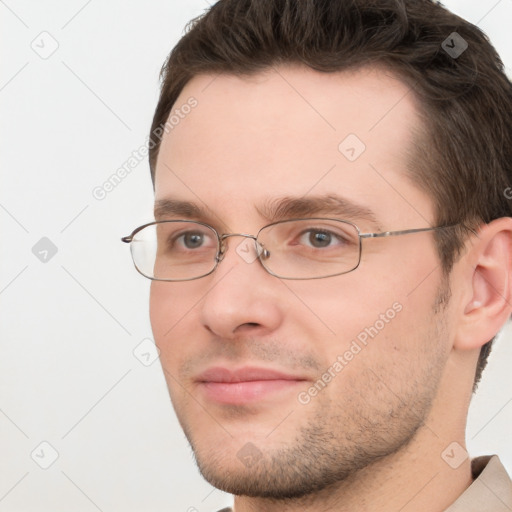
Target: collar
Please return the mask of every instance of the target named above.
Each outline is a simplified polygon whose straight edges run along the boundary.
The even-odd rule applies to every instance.
[[[496,454],[491,456],[483,456],[477,457],[471,461],[471,467],[474,481],[451,506],[446,509],[445,512],[512,512],[512,482],[503,465]]]

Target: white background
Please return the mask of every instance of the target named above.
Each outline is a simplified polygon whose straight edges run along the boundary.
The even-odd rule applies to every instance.
[[[158,360],[146,368],[132,352],[151,333],[148,317],[148,282],[134,271],[127,247],[118,239],[152,217],[152,190],[147,161],[143,161],[101,201],[91,195],[94,188],[102,185],[146,140],[158,94],[158,71],[169,51],[179,39],[186,22],[209,6],[204,0],[138,2],[115,0],[22,1],[0,0],[0,35],[3,48],[0,75],[1,132],[0,245],[0,449],[0,512],[117,511],[211,511],[231,503],[231,497],[211,488],[197,473],[190,450],[173,413]],[[467,438],[471,455],[498,453],[510,473],[512,469],[510,434],[512,422],[511,332],[508,328],[495,347],[481,386],[471,405]],[[490,36],[510,71],[512,64],[511,30],[512,0],[490,1],[446,0],[445,5],[482,28]],[[44,264],[31,251],[42,237],[48,237],[59,251]],[[45,60],[30,45],[48,48],[58,43],[58,50]],[[51,451],[40,442],[51,443],[59,457],[47,470],[35,463],[50,462]]]

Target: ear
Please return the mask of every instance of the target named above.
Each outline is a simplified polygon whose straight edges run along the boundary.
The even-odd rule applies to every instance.
[[[467,288],[462,305],[462,316],[459,323],[453,347],[463,350],[471,350],[479,348],[494,337],[503,326],[510,316],[512,309],[512,218],[505,217],[497,219],[482,227],[464,257],[466,267],[463,273],[465,282],[461,284]]]

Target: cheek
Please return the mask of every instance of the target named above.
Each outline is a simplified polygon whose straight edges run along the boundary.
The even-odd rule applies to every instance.
[[[407,266],[398,264],[387,266],[387,272],[363,266],[352,273],[329,279],[305,282],[289,282],[289,287],[305,306],[299,315],[294,315],[302,330],[308,332],[310,339],[319,338],[320,329],[330,334],[331,343],[326,344],[330,359],[350,348],[351,342],[357,339],[363,347],[377,339],[381,341],[375,350],[404,350],[415,347],[414,332],[426,329],[433,315],[432,309],[441,278],[440,271],[433,259],[426,263]]]
[[[149,303],[150,309],[150,319],[154,336],[157,343],[162,339],[166,330],[166,325],[169,329],[169,312],[172,317],[172,306],[171,295],[165,290],[164,285],[167,283],[163,283],[152,281],[150,289],[150,299]]]
[[[200,299],[204,292],[198,293],[195,291],[192,282],[176,283],[156,281],[152,281],[150,289],[150,319],[155,337],[160,339],[167,338],[172,338],[173,331],[176,331],[180,324],[185,323],[195,312],[200,304]]]
[[[152,281],[150,291],[150,299],[149,304],[150,308],[150,320],[155,341],[158,347],[162,350],[162,343],[166,332],[172,325],[172,305],[169,293],[166,293],[163,285],[167,284]]]
[[[189,341],[191,333],[190,326],[192,321],[197,326],[197,297],[193,298],[190,293],[184,293],[183,284],[152,281],[150,291],[150,319],[155,342],[160,351],[160,359],[167,368],[175,367],[180,362],[182,350],[179,348],[187,346],[179,341]]]

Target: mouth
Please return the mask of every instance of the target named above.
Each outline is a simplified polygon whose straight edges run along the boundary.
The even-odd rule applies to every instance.
[[[251,367],[245,367],[233,370],[221,367],[213,367],[198,375],[196,381],[207,400],[223,404],[240,405],[272,398],[276,398],[304,383],[307,379],[301,376],[288,374],[270,369]]]

